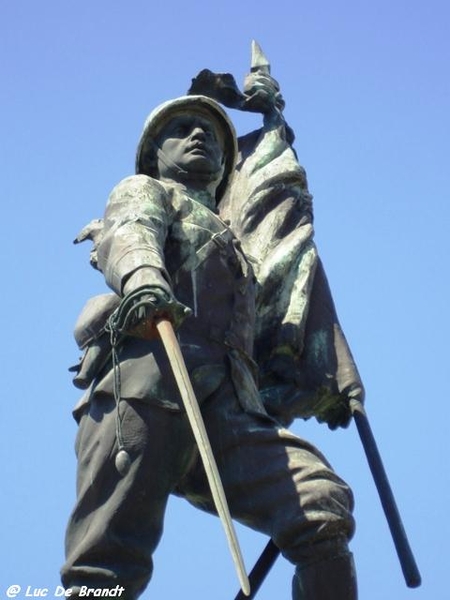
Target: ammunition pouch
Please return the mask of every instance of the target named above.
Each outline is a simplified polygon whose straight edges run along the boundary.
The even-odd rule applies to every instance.
[[[76,373],[73,380],[74,385],[80,389],[87,389],[106,362],[111,352],[110,336],[106,326],[109,318],[119,305],[120,299],[117,295],[112,293],[99,295],[89,299],[82,311],[76,323],[74,334],[78,347],[85,352],[77,365],[68,369]]]

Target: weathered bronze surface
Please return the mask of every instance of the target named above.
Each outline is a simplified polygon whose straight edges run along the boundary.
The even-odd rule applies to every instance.
[[[351,416],[349,400],[363,400],[363,387],[339,322],[314,240],[312,203],[305,172],[292,147],[294,135],[283,118],[284,101],[263,52],[254,44],[252,66],[241,93],[232,76],[204,70],[194,79],[187,95],[168,102],[155,109],[147,121],[137,149],[136,173],[120,182],[110,194],[103,219],[91,222],[76,240],[92,240],[91,264],[102,273],[112,293],[89,300],[78,321],[75,338],[85,353],[75,377],[75,385],[86,390],[74,412],[79,424],[77,502],[68,524],[62,582],[76,594],[80,586],[111,588],[122,584],[128,599],[138,598],[152,577],[152,555],[160,539],[168,495],[177,494],[201,509],[214,513],[216,509],[168,357],[153,325],[163,317],[173,323],[217,465],[232,517],[268,535],[294,567],[293,599],[356,599],[356,580],[348,542],[354,531],[352,494],[318,450],[286,429],[294,419],[314,416],[334,428],[347,425]],[[238,139],[223,105],[238,110],[262,113],[263,128]]]

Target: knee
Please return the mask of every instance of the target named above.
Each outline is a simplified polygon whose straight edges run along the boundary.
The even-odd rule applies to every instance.
[[[303,480],[295,512],[291,513],[273,536],[274,541],[288,560],[295,564],[303,564],[312,561],[323,560],[347,551],[348,542],[353,535],[355,526],[352,513],[354,504],[353,495],[350,488],[330,470],[321,478],[312,478],[308,481]]]
[[[304,535],[313,540],[340,536],[349,539],[354,533],[354,521],[353,517],[354,501],[353,494],[350,488],[331,468],[318,466],[320,468],[312,468],[307,475],[303,474],[299,481],[296,481],[296,487],[299,495],[301,511],[300,521],[299,525]]]

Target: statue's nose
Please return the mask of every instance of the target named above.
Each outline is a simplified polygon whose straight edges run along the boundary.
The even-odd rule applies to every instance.
[[[204,129],[201,126],[197,125],[192,129],[190,137],[196,139],[201,138],[199,139],[204,139],[206,136]]]

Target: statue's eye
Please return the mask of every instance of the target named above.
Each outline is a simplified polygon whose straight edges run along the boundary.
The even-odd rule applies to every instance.
[[[175,136],[177,137],[181,137],[188,134],[188,129],[187,125],[179,124],[181,125],[178,125],[173,129],[171,133]]]

